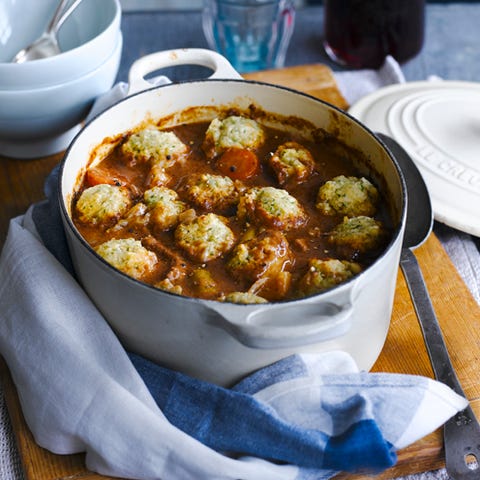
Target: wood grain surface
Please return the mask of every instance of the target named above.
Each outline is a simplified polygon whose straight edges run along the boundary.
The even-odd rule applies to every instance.
[[[272,70],[267,70],[245,74],[243,77],[249,80],[262,81],[302,91],[335,105],[345,110],[348,106],[347,102],[338,88],[336,81],[330,68],[322,64],[310,64]]]
[[[455,367],[459,378],[476,414],[480,416],[480,369],[477,368],[480,354],[480,309],[434,234],[415,252],[421,267]],[[6,366],[2,361],[0,370],[4,386],[5,396],[25,474],[26,480],[103,480],[107,478],[88,471],[84,464],[84,455],[55,455],[43,449],[36,444],[23,418],[16,391]],[[373,369],[375,371],[393,372],[433,376],[426,349],[404,279],[399,270],[391,325],[385,346]],[[0,245],[4,239],[10,218],[24,212],[31,203],[43,198],[43,181],[53,167],[63,156],[59,154],[51,157],[29,161],[0,158]],[[343,108],[347,106],[336,85],[332,72],[325,65],[307,65],[247,75],[249,79],[266,81],[305,91]],[[398,453],[398,465],[373,478],[384,480],[441,467],[444,463],[441,428]],[[367,480],[370,476],[340,474],[337,479]]]

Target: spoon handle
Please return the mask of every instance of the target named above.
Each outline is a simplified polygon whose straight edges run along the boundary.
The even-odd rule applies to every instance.
[[[421,328],[434,373],[437,380],[447,385],[459,395],[466,396],[462,388],[450,359],[443,335],[432,305],[430,297],[418,262],[413,252],[407,248],[402,248],[400,263]],[[480,426],[471,407],[464,409],[445,423],[444,428],[445,461],[447,472],[453,480],[478,480],[480,473]]]
[[[71,14],[83,0],[75,0],[66,10],[62,12],[61,16],[58,18],[53,28],[55,32],[56,33]]]
[[[54,31],[55,28],[63,13],[64,8],[65,8],[69,1],[70,0],[61,0],[58,5],[50,22],[46,30],[46,31],[50,33]]]
[[[421,328],[434,373],[437,380],[447,385],[460,395],[464,395],[462,388],[455,372],[449,356],[442,332],[432,305],[422,273],[415,255],[409,248],[402,249],[400,263]]]

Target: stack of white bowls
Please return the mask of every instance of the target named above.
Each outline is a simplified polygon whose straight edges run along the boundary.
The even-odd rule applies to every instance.
[[[62,26],[58,34],[59,43],[62,53],[51,57],[18,64],[11,62],[12,57],[19,51],[41,35],[52,17],[59,0],[17,0],[13,2],[0,1],[0,114],[0,155],[15,158],[34,158],[53,154],[64,150],[81,127],[81,123],[87,115],[96,98],[109,90],[115,81],[120,63],[122,48],[122,36],[120,28],[121,10],[119,0],[84,0]]]

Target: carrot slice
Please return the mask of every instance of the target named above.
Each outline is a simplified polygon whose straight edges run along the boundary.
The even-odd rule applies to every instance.
[[[233,147],[226,149],[221,156],[217,164],[219,171],[233,179],[241,180],[245,180],[252,177],[258,172],[259,166],[259,162],[255,153],[249,150]]]
[[[109,170],[97,166],[89,168],[86,173],[86,183],[90,186],[94,186],[98,184],[107,184],[119,186],[125,184],[125,181],[120,176],[113,173]]]

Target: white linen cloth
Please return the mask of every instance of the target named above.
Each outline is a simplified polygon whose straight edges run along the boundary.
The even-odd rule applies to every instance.
[[[388,55],[383,65],[377,70],[366,69],[350,71],[335,72],[335,78],[339,88],[349,105],[351,105],[362,97],[378,89],[388,85],[405,82],[405,77],[397,61]]]
[[[298,467],[287,465],[278,465],[256,458],[231,459],[206,447],[171,425],[163,416],[125,352],[104,320],[71,276],[43,245],[33,223],[30,210],[25,216],[12,220],[8,237],[0,261],[0,351],[5,358],[15,381],[26,420],[37,442],[55,453],[87,452],[86,460],[88,468],[105,474],[143,479],[217,479],[237,478],[267,480],[271,478],[276,480],[306,478]],[[466,401],[437,382],[428,379],[425,397],[421,407],[401,439],[395,439],[397,448],[401,448],[433,430],[466,405]],[[315,360],[316,367],[312,374],[319,377],[328,372],[344,373],[357,371],[350,358],[339,352]],[[290,400],[280,412],[294,422],[296,414],[302,415],[302,397],[296,397],[297,409]],[[268,389],[257,392],[256,397],[268,403],[274,401]],[[125,90],[125,85],[118,85],[114,90],[120,97]],[[290,385],[280,383],[275,387],[288,393]],[[317,474],[308,478],[324,478]]]

